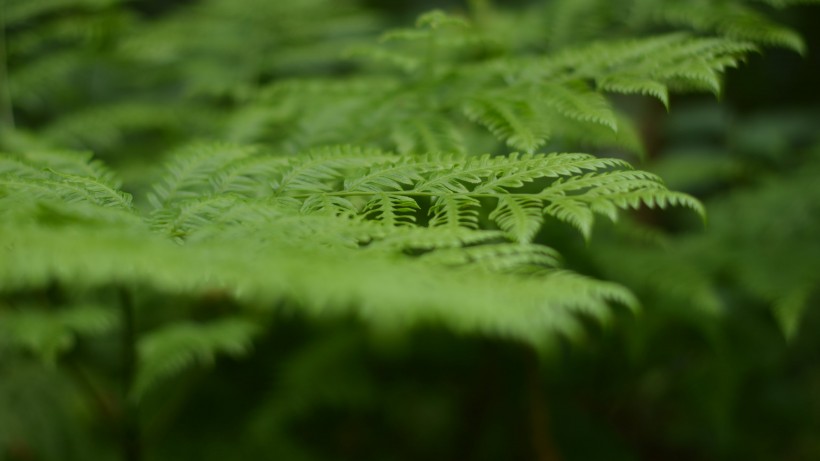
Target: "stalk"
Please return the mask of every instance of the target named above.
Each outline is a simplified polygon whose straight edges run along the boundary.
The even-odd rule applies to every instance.
[[[120,289],[120,303],[123,329],[122,340],[122,391],[123,412],[121,432],[121,441],[122,457],[124,461],[140,461],[142,457],[142,444],[139,423],[137,402],[129,396],[136,374],[137,366],[135,310],[131,296],[125,289]]]

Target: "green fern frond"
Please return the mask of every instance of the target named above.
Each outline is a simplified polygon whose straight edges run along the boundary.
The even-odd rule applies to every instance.
[[[556,180],[544,193],[562,195],[578,192],[587,195],[596,195],[617,191],[625,191],[637,189],[650,189],[661,190],[665,189],[661,178],[651,173],[628,169],[624,170],[599,173],[594,172]]]
[[[98,151],[106,151],[123,143],[128,134],[143,132],[161,132],[181,127],[183,123],[179,116],[186,109],[192,111],[193,108],[170,108],[165,104],[159,103],[136,102],[106,105],[100,104],[95,107],[68,114],[62,119],[50,124],[42,130],[42,135],[53,144],[81,149],[92,149]]]
[[[148,390],[162,380],[177,374],[194,365],[212,365],[218,354],[239,357],[248,353],[253,338],[260,333],[260,325],[242,318],[228,318],[203,324],[179,323],[146,333],[140,339],[138,345],[139,372],[130,391],[132,397],[138,399],[145,395]]]
[[[461,154],[466,153],[467,148],[462,131],[453,121],[446,117],[434,113],[398,121],[389,135],[399,154],[415,154],[429,152],[433,153],[450,152]]]
[[[549,205],[544,208],[544,212],[554,217],[571,225],[579,230],[587,241],[589,240],[594,222],[594,216],[593,212],[587,204],[579,200],[572,198],[556,198],[551,200]]]
[[[789,292],[775,300],[772,304],[772,310],[785,336],[788,340],[793,340],[797,334],[801,319],[808,305],[809,300],[814,290],[811,286],[801,286],[793,289]]]
[[[432,250],[454,248],[495,242],[503,240],[505,236],[502,232],[491,230],[472,229],[467,227],[457,226],[442,226],[434,228],[418,227],[403,227],[396,229],[392,229],[380,236],[375,236],[371,242],[366,246],[367,249],[379,251],[388,250],[392,251],[415,250]]]
[[[577,153],[524,154],[513,153],[505,157],[496,157],[484,156],[471,162],[496,171],[477,185],[475,191],[479,192],[500,191],[506,189],[521,187],[528,183],[540,178],[558,178],[564,176],[571,176],[588,171],[612,169],[631,169],[631,165],[627,162],[619,159],[605,158],[599,158],[589,154]]]
[[[520,243],[526,243],[531,241],[535,235],[540,229],[543,219],[543,206],[541,200],[531,197],[509,196],[499,196],[498,201],[498,206],[490,213],[489,218],[498,224],[499,227],[508,234],[510,238]]]
[[[345,217],[351,217],[359,213],[360,207],[344,197],[325,195],[316,195],[310,197],[301,204],[300,211],[310,214],[318,213],[319,214],[328,214],[332,216]]]
[[[271,76],[316,74],[310,71],[333,65],[340,60],[339,51],[354,43],[364,34],[372,35],[380,21],[375,15],[359,7],[356,2],[344,0],[315,0],[287,3],[250,0],[243,2],[220,0],[205,0],[184,5],[139,28],[123,40],[122,53],[147,68],[167,71],[172,67],[170,75],[175,76],[185,95],[200,97],[223,97],[243,99],[261,83],[271,83]],[[175,66],[179,56],[186,56],[186,66]],[[267,59],[258,59],[263,54]]]
[[[595,83],[602,91],[625,94],[638,94],[655,97],[668,109],[669,105],[669,94],[668,87],[656,80],[649,78],[632,76],[624,74],[614,75],[601,78]]]
[[[32,227],[12,230],[0,225],[0,237],[10,245],[0,265],[0,290],[5,292],[55,279],[78,286],[95,287],[126,279],[147,284],[162,291],[200,293],[220,287],[234,294],[240,302],[265,306],[286,298],[313,315],[354,312],[376,325],[413,325],[419,322],[440,321],[459,331],[475,331],[517,338],[539,345],[550,339],[549,331],[575,335],[581,331],[574,315],[582,311],[604,319],[608,314],[608,301],[636,304],[630,294],[622,287],[566,273],[552,273],[533,279],[514,276],[482,275],[474,270],[435,269],[435,265],[390,256],[381,257],[372,252],[311,249],[280,247],[272,242],[263,247],[247,242],[219,239],[179,247],[142,233],[115,228],[75,231]],[[473,237],[479,232],[462,229],[462,235]],[[498,311],[498,305],[517,306],[511,310]],[[159,257],[164,265],[155,264]]]
[[[397,157],[376,165],[371,166],[368,170],[344,181],[343,190],[354,192],[381,191],[387,190],[396,191],[402,190],[405,186],[410,185],[422,179],[418,172],[419,170],[419,163],[413,158],[403,158]]]
[[[645,93],[658,97],[663,101],[664,88],[668,88],[670,83],[676,83],[675,89],[692,89],[718,92],[720,87],[719,74],[728,67],[736,66],[743,56],[756,49],[751,43],[722,38],[692,37],[681,32],[659,36],[602,43],[593,43],[572,48],[538,60],[525,60],[515,64],[515,68],[520,68],[522,77],[529,81],[545,79],[554,80],[593,79],[600,89],[611,84],[616,92]],[[623,87],[617,84],[618,79],[624,79]]]
[[[167,173],[160,183],[155,185],[153,192],[147,197],[155,208],[161,208],[164,204],[175,200],[194,197],[200,193],[211,189],[212,185],[211,181],[216,177],[233,162],[251,156],[255,150],[249,148],[226,145],[195,145],[187,148],[176,155],[173,162],[166,165]]]
[[[429,212],[430,216],[429,225],[432,227],[451,227],[449,228],[463,227],[473,229],[478,228],[479,222],[479,210],[481,205],[478,199],[465,195],[448,195],[436,196]]]
[[[613,115],[618,127],[617,133],[605,125],[587,123],[567,118],[551,118],[551,125],[556,131],[561,133],[561,141],[559,145],[577,145],[589,150],[593,148],[597,151],[611,151],[615,149],[620,152],[637,154],[639,156],[643,156],[645,152],[644,142],[634,121],[625,115],[615,111]]]
[[[449,51],[464,48],[490,47],[494,44],[492,39],[474,28],[470,22],[464,18],[448,14],[440,10],[436,10],[423,14],[417,19],[415,28],[404,28],[391,30],[383,34],[379,39],[380,43],[401,42],[407,45],[420,45],[424,47],[433,47],[442,51]]]
[[[607,300],[632,303],[630,296],[619,287],[552,270],[558,261],[554,251],[538,245],[503,243],[512,236],[522,242],[532,237],[542,218],[531,211],[539,199],[544,207],[548,200],[541,192],[551,184],[564,187],[563,193],[594,201],[616,201],[612,196],[584,196],[584,190],[595,190],[595,177],[582,172],[603,169],[599,187],[612,187],[605,174],[625,168],[626,163],[579,154],[522,155],[473,157],[439,154],[403,158],[373,150],[334,146],[285,161],[262,162],[270,175],[242,175],[241,189],[255,192],[244,195],[229,191],[216,192],[212,178],[223,178],[245,162],[269,155],[218,146],[185,152],[170,161],[155,201],[158,206],[143,222],[161,230],[167,237],[149,232],[145,226],[113,221],[106,227],[75,226],[69,222],[58,229],[31,221],[18,221],[13,225],[0,225],[0,237],[9,244],[0,268],[1,291],[7,292],[56,280],[81,287],[105,286],[123,279],[165,290],[195,293],[219,287],[235,294],[240,301],[263,305],[286,298],[309,312],[355,312],[378,325],[442,320],[457,329],[497,332],[538,343],[545,330],[575,335],[579,330],[573,314],[581,310],[606,319]],[[482,229],[481,215],[485,206],[502,230]],[[521,306],[515,315],[497,313],[492,306],[499,304]],[[584,180],[571,187],[556,179],[579,176]],[[334,203],[345,202],[348,214],[329,212]],[[403,280],[402,286],[385,291],[387,280]],[[485,278],[487,272],[510,272],[503,279]],[[426,210],[431,218],[423,225],[415,220]],[[546,181],[531,193],[520,189],[541,182]],[[649,200],[649,188],[636,187]],[[324,280],[321,291],[313,288],[317,280]],[[97,203],[92,196],[77,204]],[[201,352],[186,352],[187,361]],[[48,181],[48,177],[35,177],[28,181]],[[98,213],[118,213],[103,207]],[[173,245],[168,236],[182,244]],[[166,373],[164,364],[157,373]]]
[[[466,20],[460,17],[448,14],[440,10],[434,10],[420,15],[416,22],[416,26],[420,28],[438,29],[444,27],[452,27],[461,28],[468,27],[471,25]]]
[[[614,220],[617,218],[617,209],[636,208],[643,206],[651,208],[665,208],[670,205],[681,205],[697,211],[701,216],[706,216],[702,204],[689,195],[670,191],[660,188],[654,183],[641,190],[622,190],[602,188],[583,196],[551,196],[544,212],[572,225],[580,230],[586,239],[589,239],[594,221],[594,213],[602,214]]]
[[[22,65],[10,70],[5,84],[9,86],[9,92],[14,95],[14,102],[16,106],[26,109],[40,111],[48,107],[49,102],[56,99],[60,92],[65,91],[64,82],[73,80],[85,59],[84,55],[76,50],[65,50],[45,56],[33,62]]]
[[[312,191],[330,190],[333,186],[331,182],[340,182],[345,176],[343,172],[347,169],[361,169],[383,161],[395,160],[395,156],[390,155],[376,149],[367,149],[351,146],[332,146],[314,150],[290,162],[287,168],[283,169],[271,186],[277,195],[287,195]]]
[[[543,83],[537,86],[537,101],[549,107],[562,116],[580,121],[603,125],[614,131],[618,130],[617,122],[609,104],[603,96],[598,93],[589,90],[579,82],[573,82],[568,85],[562,85]]]
[[[270,143],[270,150],[229,145],[193,145],[173,156],[148,197],[150,212],[134,207],[111,172],[86,157],[44,154],[0,158],[0,198],[3,208],[0,292],[6,294],[57,283],[91,290],[120,285],[145,287],[148,292],[197,296],[215,289],[225,292],[242,309],[268,309],[285,304],[310,315],[356,315],[376,325],[412,325],[422,322],[442,322],[456,330],[506,335],[541,345],[556,334],[577,335],[582,329],[578,314],[606,321],[613,303],[636,304],[624,288],[559,270],[559,255],[547,246],[536,244],[547,215],[571,224],[589,239],[597,214],[615,220],[622,209],[679,205],[704,213],[700,202],[685,194],[669,191],[658,176],[635,170],[625,161],[572,153],[534,154],[547,143],[638,146],[636,128],[604,95],[609,92],[648,95],[668,106],[672,90],[720,91],[722,74],[756,49],[752,41],[799,45],[772,26],[755,36],[744,29],[757,15],[739,17],[728,23],[690,18],[678,22],[719,35],[710,38],[681,33],[635,39],[580,44],[544,55],[533,52],[544,47],[499,48],[483,25],[435,11],[419,19],[416,28],[388,32],[378,44],[359,49],[373,59],[398,63],[401,73],[348,64],[346,79],[298,79],[300,71],[250,59],[233,69],[229,59],[199,61],[185,71],[205,76],[181,86],[226,113],[228,138]],[[197,362],[208,362],[221,353],[241,354],[257,333],[247,321],[236,319],[210,325],[184,325],[150,332],[140,347],[143,370],[133,391],[140,396],[155,382]],[[124,102],[107,93],[105,102],[44,125],[39,135],[59,144],[116,145],[135,130],[178,124],[147,103]],[[10,85],[26,101],[50,101],[48,81],[25,69],[51,69],[62,79],[83,54],[71,49],[57,59],[25,64]],[[136,57],[157,65],[199,48],[197,33]],[[221,12],[243,16],[225,29],[232,30],[255,13],[237,10],[229,0],[208,0],[181,12]],[[491,137],[475,134],[483,127],[498,140],[526,153],[505,155],[472,155],[473,150],[497,151]],[[590,0],[579,6],[561,3],[569,17],[596,10],[597,1]],[[161,38],[206,27],[201,17],[196,25],[157,29]],[[259,27],[265,43],[253,56],[275,54],[280,44]],[[302,7],[270,4],[259,10],[277,14]],[[224,92],[207,77],[215,68]],[[654,20],[667,23],[679,21],[671,16]],[[151,39],[138,33],[133,44]],[[604,23],[590,17],[590,29]],[[298,43],[313,33],[293,36]]]
[[[60,355],[69,351],[76,341],[77,337],[97,335],[110,332],[118,326],[118,317],[114,311],[105,307],[86,305],[74,305],[54,310],[47,310],[25,307],[14,309],[0,309],[0,351],[4,348],[19,348],[35,354],[44,362],[54,366]]]
[[[85,177],[106,183],[112,188],[120,188],[120,182],[116,177],[113,171],[106,166],[100,161],[93,158],[93,154],[89,152],[57,151],[39,150],[41,151],[29,151],[20,156],[31,164],[61,172]]]
[[[805,45],[799,34],[770,20],[755,10],[739,3],[722,3],[707,1],[690,1],[692,2],[669,4],[660,9],[656,13],[661,21],[668,23],[686,25],[702,31],[716,31],[730,38],[789,48],[803,54],[805,50]]]
[[[0,176],[11,175],[15,176],[18,180],[23,179],[27,179],[39,177],[43,177],[44,173],[43,169],[25,162],[20,158],[5,155],[0,158]]]
[[[90,154],[61,153],[55,152],[43,152],[28,155],[22,158],[7,157],[0,164],[0,190],[7,196],[15,196],[23,200],[42,199],[60,199],[70,203],[86,203],[128,211],[132,208],[130,195],[119,190],[119,181],[114,178],[113,174],[98,162],[90,160]],[[65,172],[52,169],[51,166],[69,171]]]
[[[468,265],[494,272],[533,274],[550,270],[560,266],[561,258],[557,251],[544,245],[512,243],[497,243],[457,248],[449,248],[425,254],[421,259],[427,261],[448,266],[461,266]]]
[[[414,186],[414,190],[422,193],[448,195],[469,192],[468,184],[481,184],[482,177],[488,175],[492,170],[489,162],[473,161],[468,157],[444,156],[439,156],[426,173]]]
[[[238,200],[236,196],[228,195],[215,195],[175,202],[173,206],[167,206],[157,210],[152,214],[149,221],[151,227],[163,233],[176,239],[183,239],[199,228],[213,223],[222,215],[235,206]]]
[[[722,74],[757,48],[752,43],[727,37],[697,37],[682,32],[644,38],[580,44],[545,55],[520,54],[514,57],[490,51],[486,41],[468,39],[470,34],[487,35],[480,27],[463,27],[464,20],[456,18],[457,25],[431,29],[424,26],[387,33],[387,43],[359,46],[359,52],[375,60],[395,63],[403,73],[392,75],[366,68],[343,83],[313,81],[303,85],[293,83],[280,85],[274,93],[284,96],[275,100],[262,97],[269,110],[256,109],[277,121],[270,129],[288,149],[310,147],[310,142],[332,144],[351,141],[383,148],[396,148],[401,154],[442,151],[463,153],[471,144],[455,131],[465,132],[460,115],[481,126],[510,147],[532,153],[551,140],[606,147],[621,146],[638,153],[642,150],[631,121],[617,113],[603,94],[607,92],[650,95],[668,106],[670,91],[706,91],[719,94]],[[461,47],[457,53],[446,42],[449,33]],[[352,90],[350,95],[337,91],[345,86]],[[376,82],[371,89],[365,83]]]
[[[265,195],[269,192],[269,187],[264,180],[272,177],[286,165],[287,157],[267,155],[256,155],[258,151],[252,150],[249,156],[231,160],[222,167],[209,179],[210,185],[210,192],[217,195],[230,193],[247,197],[255,197]]]
[[[366,218],[378,220],[388,226],[412,226],[416,220],[415,212],[421,208],[414,199],[405,196],[382,193],[376,193],[365,207],[363,213]]]
[[[629,164],[617,159],[602,159],[586,154],[552,154],[468,157],[452,155],[433,155],[399,160],[395,157],[367,154],[356,157],[356,152],[348,152],[334,156],[297,158],[290,161],[290,169],[306,176],[297,182],[306,185],[277,192],[304,200],[317,196],[343,197],[350,200],[365,197],[375,200],[367,209],[367,214],[373,214],[374,207],[388,213],[388,221],[394,222],[395,216],[388,211],[401,203],[405,214],[416,208],[407,199],[432,197],[430,226],[442,225],[476,227],[481,206],[479,198],[497,198],[496,207],[489,215],[505,231],[520,241],[526,236],[532,236],[540,228],[541,214],[535,212],[537,202],[548,213],[574,223],[587,237],[592,225],[592,212],[602,213],[615,220],[618,208],[635,208],[641,205],[664,207],[670,204],[687,206],[703,214],[700,203],[686,195],[668,191],[658,177],[649,173],[632,170]],[[539,181],[540,187],[532,192],[521,192],[520,188]],[[371,162],[380,162],[362,172],[361,166]],[[355,209],[350,202],[346,209]],[[363,180],[350,179],[359,175]],[[312,192],[305,193],[309,185]]]
[[[689,195],[668,191],[658,177],[646,172],[626,170],[601,173],[589,173],[585,175],[559,179],[541,192],[552,202],[545,208],[545,212],[571,224],[581,230],[585,237],[589,238],[594,219],[593,212],[604,214],[614,221],[617,217],[617,208],[637,208],[644,204],[651,208],[657,207],[664,208],[669,205],[681,205],[697,211],[701,216],[705,216],[705,211],[700,203]]]
[[[590,329],[639,304],[626,286],[641,288],[654,309],[679,301],[712,314],[746,315],[725,305],[769,303],[787,339],[793,337],[807,308],[818,294],[816,227],[809,217],[818,215],[817,170],[800,167],[801,179],[711,208],[720,239],[687,234],[661,236],[664,229],[689,224],[692,212],[651,217],[645,208],[681,207],[705,213],[694,197],[670,190],[660,176],[635,169],[620,157],[642,150],[641,134],[658,141],[654,97],[668,109],[675,92],[721,92],[724,75],[765,44],[804,50],[799,36],[774,21],[769,9],[818,0],[557,0],[492,5],[486,0],[469,1],[467,17],[436,11],[421,16],[414,26],[377,34],[375,25],[396,19],[397,9],[370,0],[199,0],[183,2],[104,0],[0,0],[0,119],[0,149],[28,152],[0,157],[0,377],[0,423],[0,459],[110,458],[111,443],[85,452],[71,430],[80,425],[96,443],[102,417],[122,431],[124,455],[143,449],[167,455],[154,439],[175,416],[190,387],[159,387],[198,366],[211,366],[223,357],[246,357],[262,334],[276,364],[274,390],[252,386],[259,399],[251,424],[235,427],[239,442],[263,442],[244,451],[285,459],[310,458],[335,449],[299,450],[291,422],[322,430],[341,402],[376,407],[396,396],[354,381],[359,371],[350,363],[386,336],[417,326],[442,326],[449,331],[512,339],[540,349],[594,330],[597,344],[637,346],[657,332],[654,317],[624,337]],[[664,221],[658,230],[629,229],[635,244],[607,249],[606,231],[625,213],[641,221]],[[567,264],[625,284],[601,281],[564,269],[557,248],[579,253],[578,233],[591,245],[589,253]],[[781,141],[767,136],[738,136],[731,131],[733,145],[753,144],[762,152]],[[30,377],[17,374],[34,356],[61,366]],[[400,425],[414,430],[428,422],[428,408],[453,409],[433,401]],[[60,392],[66,418],[40,389],[22,389],[32,382]],[[27,413],[48,423],[20,432],[16,420]],[[396,344],[385,354],[367,355],[371,365],[395,359]],[[302,354],[279,347],[296,339],[311,342]],[[378,333],[372,337],[343,324],[353,318]],[[208,400],[222,389],[208,385],[190,403]],[[57,149],[95,149],[111,168],[87,155]],[[779,152],[765,161],[795,167],[797,163]],[[739,179],[756,189],[745,170],[719,180]],[[44,444],[51,427],[70,431]],[[205,443],[200,454],[218,458],[221,453]],[[319,375],[321,385],[293,397]],[[703,136],[688,136],[685,141],[698,150]],[[657,240],[667,245],[654,253],[645,246]],[[652,159],[669,157],[652,143]],[[701,187],[697,193],[721,195],[725,191]],[[441,355],[435,342],[420,352]],[[344,446],[341,452],[355,456],[360,447]],[[222,410],[247,414],[231,402]],[[225,140],[225,144],[192,141],[199,138]],[[322,375],[324,366],[345,371]],[[19,394],[36,403],[16,404]],[[107,305],[119,298],[119,312]]]
[[[60,195],[69,202],[89,202],[100,206],[118,208],[125,210],[131,209],[132,195],[120,191],[113,185],[97,179],[65,173],[53,172],[56,180],[48,183],[55,187],[55,191],[60,191]]]
[[[464,106],[464,114],[472,121],[482,124],[497,137],[504,140],[511,147],[528,152],[532,152],[544,145],[549,138],[549,129],[543,118],[538,116],[538,112],[534,109],[529,101],[506,98],[502,93],[497,95],[490,94],[471,98]]]

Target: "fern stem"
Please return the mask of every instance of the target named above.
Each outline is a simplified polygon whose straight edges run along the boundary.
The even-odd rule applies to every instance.
[[[528,346],[527,351],[527,383],[530,408],[530,423],[532,447],[535,454],[535,459],[539,461],[562,461],[561,457],[552,438],[549,417],[549,410],[543,388],[543,384],[540,373],[539,359],[536,351]]]
[[[122,338],[122,363],[123,367],[122,386],[123,415],[121,440],[122,456],[124,461],[140,461],[142,457],[142,452],[137,403],[130,396],[130,391],[136,375],[137,364],[135,311],[131,295],[125,288],[120,288],[120,303],[123,329]]]
[[[112,401],[108,398],[106,393],[98,386],[81,363],[70,356],[64,359],[68,369],[81,389],[85,392],[86,396],[97,409],[102,418],[109,424],[114,423],[113,427],[116,427],[116,422],[119,418],[115,408],[112,408]]]

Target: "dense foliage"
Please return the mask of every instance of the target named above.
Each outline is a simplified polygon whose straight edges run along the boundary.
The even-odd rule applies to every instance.
[[[645,1],[559,0],[496,5],[480,0],[421,13],[409,2],[205,0],[179,2],[98,0],[4,0],[0,22],[0,256],[0,459],[540,459],[812,459],[819,456],[820,402],[812,392],[820,377],[810,360],[820,280],[820,182],[820,140],[816,134],[817,105],[786,106],[750,111],[741,91],[745,71],[754,90],[780,92],[776,82],[751,72],[780,64],[810,66],[812,49],[787,23],[817,10],[788,0]],[[709,92],[728,102],[700,97]]]

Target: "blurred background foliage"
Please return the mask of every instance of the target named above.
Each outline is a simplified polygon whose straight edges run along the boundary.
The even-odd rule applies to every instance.
[[[657,101],[627,96],[616,100],[637,122],[645,153],[642,167],[660,174],[673,189],[689,192],[707,204],[708,224],[696,223],[690,213],[634,213],[617,226],[598,226],[589,244],[561,223],[546,227],[542,235],[578,266],[574,270],[626,284],[640,297],[644,307],[638,316],[624,312],[606,326],[591,326],[586,340],[536,356],[519,344],[455,335],[433,325],[404,335],[375,333],[352,321],[309,321],[296,315],[277,317],[258,339],[249,358],[219,360],[212,370],[192,370],[150,392],[140,406],[144,459],[431,460],[537,459],[542,460],[820,460],[820,340],[812,333],[820,328],[820,91],[820,35],[817,4],[774,11],[764,2],[691,2],[704,16],[687,15],[681,2],[614,1],[488,2],[308,0],[290,2],[266,0],[2,0],[3,63],[0,73],[0,150],[17,151],[57,148],[90,150],[120,172],[131,192],[144,187],[142,179],[166,153],[195,139],[288,143],[270,133],[290,132],[288,107],[255,104],[278,81],[305,76],[347,76],[361,68],[342,52],[390,26],[407,24],[430,7],[466,13],[505,40],[495,47],[549,50],[594,38],[629,37],[681,24],[700,30],[723,27],[716,19],[721,9],[734,8],[755,27],[730,29],[740,37],[759,29],[759,10],[797,32],[764,24],[772,47],[729,75],[721,99],[688,95],[672,97],[669,115]],[[68,321],[47,331],[27,332],[44,354],[42,362],[0,341],[0,460],[120,459],[122,448],[116,428],[123,413],[115,377],[119,368],[116,339],[105,335],[75,338]],[[149,298],[159,311],[190,313],[231,310],[229,300]],[[67,296],[56,289],[28,295],[34,302]],[[497,150],[491,139],[477,138],[484,151]],[[69,351],[55,364],[57,351]]]

